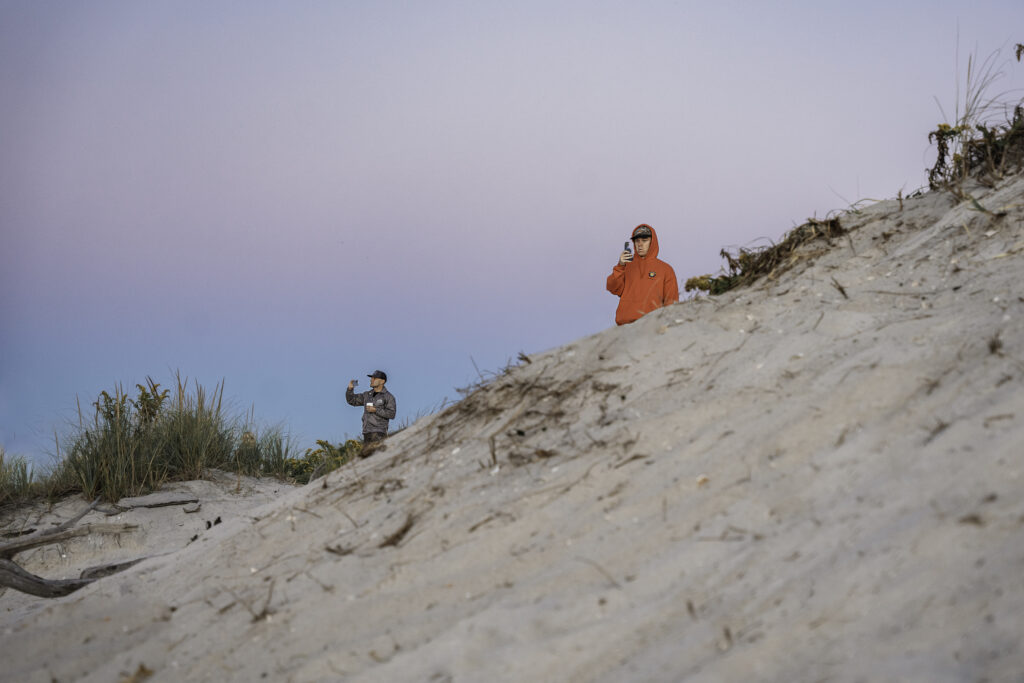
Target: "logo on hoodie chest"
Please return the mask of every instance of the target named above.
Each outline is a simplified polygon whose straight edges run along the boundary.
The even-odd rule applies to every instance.
[[[654,279],[656,277],[656,273],[655,271],[651,271],[647,274],[650,279]]]

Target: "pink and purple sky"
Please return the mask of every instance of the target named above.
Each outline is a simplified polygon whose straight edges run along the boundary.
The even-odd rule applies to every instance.
[[[1000,92],[1024,85],[1024,65],[1012,60],[1012,45],[1024,41],[1024,5],[1019,0],[984,2],[686,2],[602,1],[274,2],[0,1],[0,442],[9,452],[46,464],[56,430],[65,435],[79,396],[84,407],[118,382],[131,390],[148,375],[169,386],[176,370],[210,388],[221,380],[239,415],[253,405],[258,422],[284,424],[301,448],[358,434],[360,411],[344,404],[345,383],[378,368],[388,371],[402,421],[430,410],[485,371],[498,370],[519,353],[542,351],[612,326],[616,301],[603,284],[632,226],[645,221],[658,228],[662,255],[681,278],[719,271],[721,247],[761,245],[814,215],[920,188],[935,157],[926,134],[954,113],[957,77],[973,50],[983,58],[1002,47]]]

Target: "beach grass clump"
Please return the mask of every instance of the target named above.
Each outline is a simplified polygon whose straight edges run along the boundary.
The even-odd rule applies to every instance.
[[[722,294],[734,288],[748,285],[762,277],[776,277],[801,259],[801,247],[818,240],[828,240],[846,233],[838,217],[823,220],[812,219],[787,233],[781,242],[758,248],[739,248],[734,254],[724,249],[719,254],[726,260],[727,271],[717,276],[705,275],[688,278],[684,285],[685,291],[701,290],[713,295]]]
[[[996,50],[980,63],[972,54],[968,59],[964,89],[961,97],[959,78],[957,84],[956,107],[952,121],[939,124],[929,135],[929,142],[935,142],[937,149],[936,163],[929,171],[929,187],[933,190],[950,190],[960,196],[962,183],[970,177],[985,183],[992,183],[1024,167],[1024,100],[1013,101],[1008,91],[990,95],[992,87],[1003,75],[1003,63],[1000,59],[1001,50]],[[1020,62],[1024,53],[1024,44],[1016,44],[1015,59]]]
[[[934,190],[957,190],[967,178],[973,177],[984,183],[991,183],[1021,169],[1024,165],[1024,107],[1019,105],[1014,108],[1013,116],[1006,123],[990,125],[979,123],[972,126],[941,124],[929,134],[929,141],[937,144],[937,161],[929,171],[929,187]]]
[[[147,405],[141,391],[139,400],[131,400],[119,384],[112,394],[104,390],[93,404],[93,414],[87,419],[79,403],[79,419],[75,435],[67,442],[64,465],[71,473],[86,498],[100,497],[113,501],[157,488],[166,477],[167,470],[159,460],[161,437],[158,423],[159,407]],[[150,380],[152,389],[157,390],[158,386]]]
[[[202,478],[209,469],[217,469],[250,476],[275,476],[286,478],[294,447],[280,426],[258,430],[250,415],[244,421],[232,415],[225,405],[223,380],[211,391],[177,373],[174,393],[147,377],[147,384],[137,384],[138,394],[132,398],[118,385],[111,393],[104,390],[93,404],[93,414],[87,418],[79,407],[79,424],[65,441],[64,454],[51,476],[54,488],[65,491],[70,487],[88,498],[98,497],[114,502],[125,496],[133,496],[155,490],[168,481],[183,481]]]
[[[157,425],[158,438],[154,444],[161,466],[165,471],[165,476],[177,480],[191,480],[201,478],[205,469],[227,469],[231,464],[237,443],[234,425],[225,410],[223,402],[224,381],[217,383],[211,393],[196,381],[193,390],[189,391],[187,378],[183,379],[179,373],[176,377],[175,394],[169,406],[161,411]]]
[[[284,474],[286,478],[299,484],[305,484],[314,479],[335,470],[359,457],[363,451],[363,443],[354,439],[349,439],[336,445],[326,440],[316,440],[317,448],[307,448],[302,458],[287,458],[284,462]]]
[[[952,123],[943,123],[929,134],[929,140],[937,145],[937,160],[928,177],[931,190],[948,190],[962,200],[977,201],[963,191],[963,182],[970,178],[989,185],[1024,168],[1024,100],[1013,101],[1007,92],[990,95],[992,87],[1004,73],[998,50],[979,63],[972,54],[968,61],[963,93],[957,81],[956,107]],[[826,242],[846,232],[837,217],[825,220],[811,219],[788,233],[780,243],[756,249],[739,248],[736,252],[720,251],[728,266],[718,276],[704,275],[689,278],[684,285],[685,292],[699,290],[715,295],[749,284],[762,277],[776,277],[801,259],[813,257],[814,253],[800,247],[823,238]],[[1024,57],[1024,44],[1016,44],[1015,57],[1019,63]]]
[[[295,449],[290,437],[278,426],[266,428],[261,433],[250,421],[243,428],[236,444],[230,465],[224,468],[236,473],[249,476],[274,476],[284,479],[288,479],[288,462],[293,459],[292,455]]]
[[[8,455],[0,444],[0,508],[12,504],[16,504],[35,495],[40,485],[34,480],[33,472],[26,459],[20,456]]]

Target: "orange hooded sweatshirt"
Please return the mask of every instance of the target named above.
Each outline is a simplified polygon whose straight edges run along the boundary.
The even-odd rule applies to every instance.
[[[674,271],[670,265],[658,259],[659,248],[658,237],[653,227],[642,223],[651,230],[651,244],[645,257],[634,255],[633,261],[624,265],[616,265],[607,279],[607,290],[621,298],[614,318],[618,325],[631,323],[650,311],[678,301],[679,297],[677,280]]]

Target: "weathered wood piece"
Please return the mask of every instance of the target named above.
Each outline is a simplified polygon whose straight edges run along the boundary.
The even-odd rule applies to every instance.
[[[183,497],[179,494],[171,492],[159,492],[144,496],[132,498],[126,498],[119,501],[110,508],[102,511],[109,516],[116,515],[133,509],[146,508],[155,508],[179,505],[187,506],[199,504],[199,499],[194,497]]]
[[[32,574],[13,562],[7,559],[0,558],[0,587],[6,587],[39,597],[48,598],[60,597],[71,593],[90,583],[96,579],[75,579],[53,580],[45,579]]]
[[[99,579],[126,570],[148,558],[142,557],[131,560],[115,562],[91,567],[82,570],[78,579],[47,579],[31,573],[9,560],[0,558],[0,587],[11,588],[37,597],[50,598],[65,596]]]
[[[0,559],[9,559],[22,551],[36,547],[57,543],[74,538],[88,535],[92,533],[117,534],[128,532],[138,528],[138,525],[126,524],[113,524],[91,523],[72,529],[58,527],[35,534],[15,539],[0,545]]]
[[[46,579],[30,573],[11,560],[17,554],[28,549],[60,542],[94,533],[119,534],[136,529],[138,525],[122,524],[105,524],[93,523],[71,528],[99,503],[98,497],[92,504],[74,517],[55,527],[0,544],[0,587],[9,588],[39,597],[49,598],[60,597],[71,593],[100,578],[125,570],[146,558],[117,562],[91,567],[82,571],[79,579]]]
[[[80,579],[94,580],[115,574],[130,568],[148,558],[150,556],[145,556],[139,558],[98,565],[84,569],[80,574]]]

